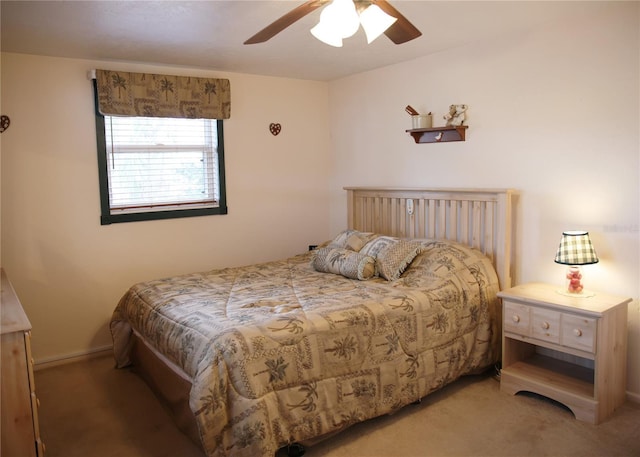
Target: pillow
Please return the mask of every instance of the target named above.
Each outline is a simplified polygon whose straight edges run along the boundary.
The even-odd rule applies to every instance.
[[[398,279],[407,267],[422,250],[422,243],[417,241],[408,241],[399,239],[394,237],[381,236],[366,244],[359,253],[375,257],[376,261],[376,274],[389,281]]]
[[[346,249],[357,252],[361,250],[363,246],[373,238],[377,236],[376,234],[369,232],[362,232],[351,229],[347,229],[340,233],[331,241],[330,245],[337,248]]]
[[[361,253],[367,255],[371,256],[375,258],[379,253],[383,249],[400,241],[400,239],[396,237],[386,236],[378,236],[365,244],[360,250]]]
[[[349,250],[328,246],[326,247],[317,249],[314,253],[312,264],[313,268],[318,271],[342,275],[350,279],[366,280],[374,276],[375,272],[375,258]]]

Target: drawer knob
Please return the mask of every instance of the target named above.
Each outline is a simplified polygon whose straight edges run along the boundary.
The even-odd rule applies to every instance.
[[[546,330],[547,329],[549,329],[550,325],[548,322],[542,322],[541,325],[542,328]]]
[[[518,323],[520,321],[520,317],[518,315],[514,315],[513,314],[512,319],[514,323]]]
[[[576,328],[573,332],[575,336],[579,337],[582,336],[582,332],[581,330]]]

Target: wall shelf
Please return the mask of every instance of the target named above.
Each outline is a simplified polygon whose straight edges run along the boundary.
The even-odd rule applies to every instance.
[[[465,141],[465,133],[468,126],[448,126],[432,128],[410,129],[405,131],[413,137],[416,143],[435,143],[442,142]]]

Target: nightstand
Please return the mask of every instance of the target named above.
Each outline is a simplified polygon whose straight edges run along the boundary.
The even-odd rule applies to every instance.
[[[627,309],[630,298],[597,293],[593,296],[583,298],[564,295],[558,292],[561,286],[533,283],[518,286],[497,293],[503,302],[503,321],[501,391],[512,394],[522,391],[533,392],[560,402],[569,408],[578,420],[597,424],[604,420],[625,401],[627,350]]]

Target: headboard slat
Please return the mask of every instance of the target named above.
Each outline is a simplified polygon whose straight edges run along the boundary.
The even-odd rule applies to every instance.
[[[456,241],[478,249],[490,258],[496,268],[502,289],[510,287],[512,282],[511,264],[513,231],[512,226],[512,210],[514,190],[508,189],[398,188],[344,187],[348,194],[348,227],[356,230],[374,232],[398,237],[443,239]],[[413,213],[409,214],[408,208],[413,206]]]

